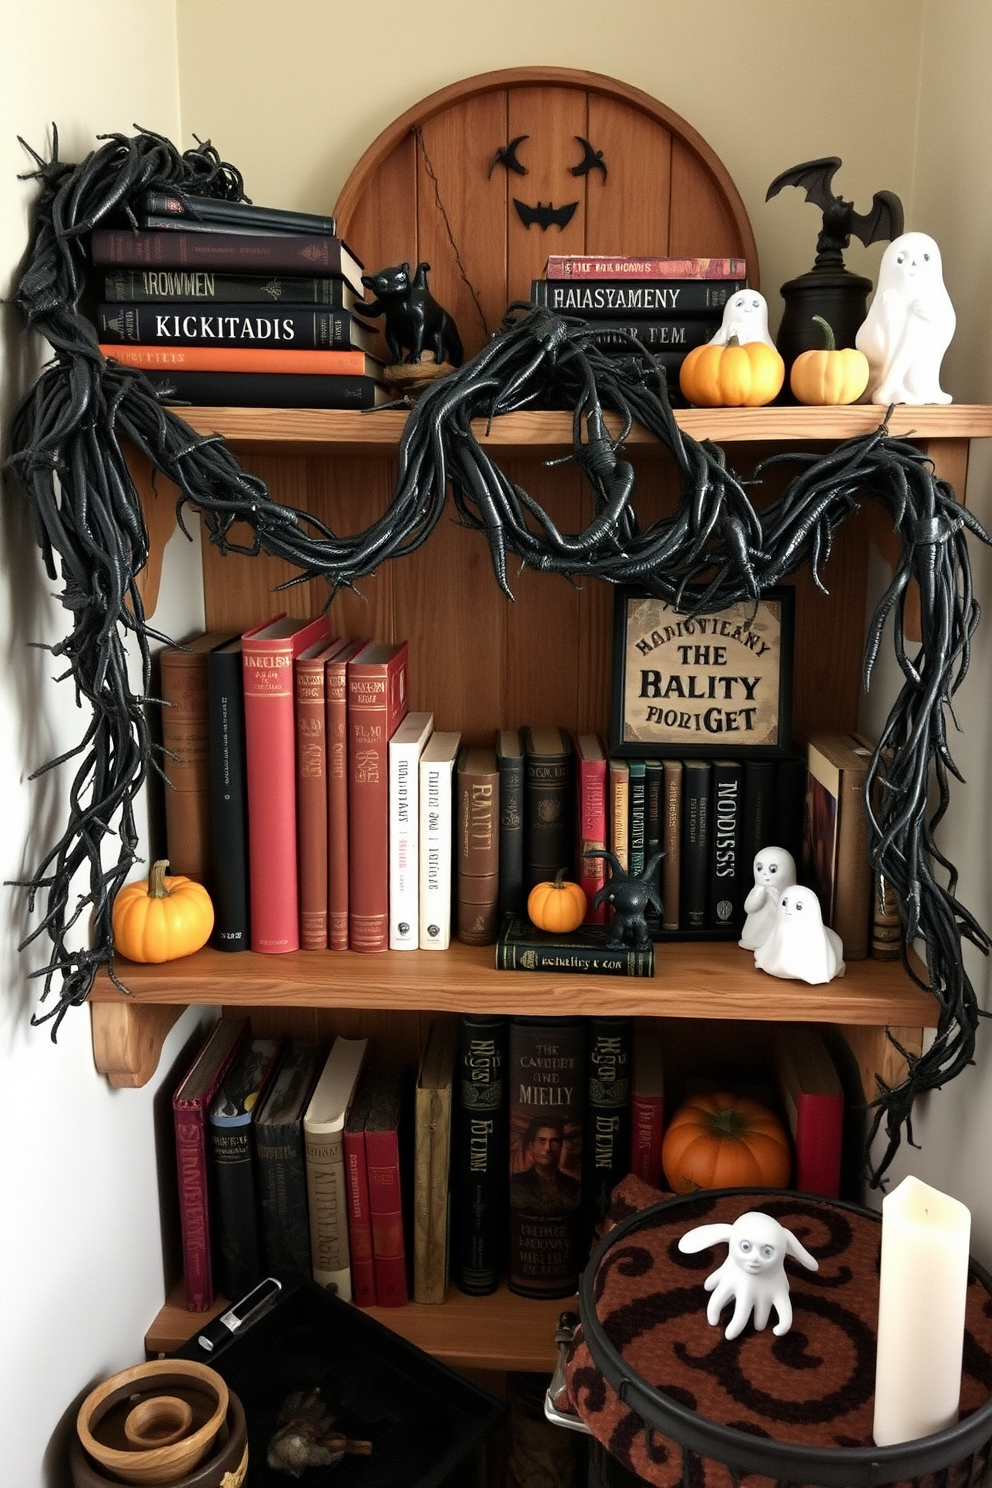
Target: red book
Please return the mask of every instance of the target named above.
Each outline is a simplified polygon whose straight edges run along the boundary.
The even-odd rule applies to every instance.
[[[382,363],[360,350],[276,349],[254,347],[126,345],[100,344],[103,356],[125,365],[151,371],[223,372],[305,374],[320,376],[379,376]]]
[[[249,1020],[222,1020],[214,1027],[173,1095],[172,1102],[177,1158],[179,1210],[184,1266],[185,1304],[189,1311],[207,1311],[215,1300],[211,1248],[211,1222],[207,1159],[208,1145],[208,1114],[215,1095],[235,1056],[246,1041],[250,1027]]]
[[[374,1072],[366,1071],[360,1076],[352,1106],[345,1123],[343,1138],[352,1292],[352,1302],[361,1307],[375,1306],[376,1296],[372,1233],[365,1140],[365,1128],[375,1076]]]
[[[576,739],[576,756],[578,763],[578,865],[579,881],[587,896],[585,923],[602,924],[606,922],[606,903],[592,909],[593,898],[606,882],[606,861],[602,858],[584,858],[586,850],[604,851],[607,847],[608,798],[607,779],[607,758],[601,738],[596,734],[579,734]]]
[[[244,633],[242,641],[248,805],[252,951],[279,954],[299,948],[294,691],[293,664],[296,656],[316,642],[329,639],[327,616],[309,621],[282,616]]]
[[[734,257],[702,258],[671,258],[597,255],[550,255],[547,261],[545,273],[547,279],[738,279],[746,277],[746,260]]]
[[[364,642],[350,641],[325,665],[327,770],[328,858],[329,902],[328,943],[331,950],[347,950],[349,946],[349,873],[347,681],[347,664],[362,647]]]
[[[319,950],[328,948],[328,822],[325,676],[326,663],[346,644],[341,638],[327,646],[320,640],[296,658],[294,664],[296,748],[300,943],[303,950]]]
[[[631,1172],[656,1188],[664,1187],[662,1161],[664,1082],[662,1048],[659,1036],[637,1028],[635,1032],[631,1108]]]
[[[821,1033],[813,1026],[796,1025],[779,1029],[775,1043],[775,1061],[780,1095],[794,1145],[794,1188],[801,1192],[832,1198],[839,1197],[840,1187],[844,1108],[843,1087]]]
[[[396,644],[369,642],[348,662],[348,770],[349,858],[349,944],[353,951],[371,952],[388,950],[389,884],[388,835],[388,740],[408,710],[407,664],[409,647],[405,641]]]
[[[409,1300],[406,1240],[404,1228],[402,1159],[401,1146],[405,1135],[401,1130],[403,1098],[403,1076],[400,1072],[380,1071],[373,1087],[365,1127],[365,1147],[371,1220],[376,1297],[377,1306],[402,1306]]]

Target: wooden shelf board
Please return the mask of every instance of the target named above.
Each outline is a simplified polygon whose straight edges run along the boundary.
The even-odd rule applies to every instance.
[[[332,452],[336,446],[344,456],[375,450],[386,454],[398,444],[408,415],[396,410],[373,410],[366,413],[300,409],[190,407],[175,410],[192,428],[203,434],[220,433],[235,450],[272,450],[290,446],[297,452]],[[769,407],[757,409],[676,410],[676,423],[694,438],[726,442],[837,441],[870,432],[879,425],[885,412],[872,404],[833,408]],[[891,434],[920,440],[992,437],[992,405],[896,406],[888,423]],[[526,411],[495,419],[488,433],[483,420],[474,421],[475,432],[485,445],[531,452],[572,448],[572,415],[567,412]],[[636,424],[627,438],[628,445],[661,448],[654,436]],[[617,416],[607,415],[607,424],[615,434],[620,426]]]
[[[454,943],[446,952],[388,952],[364,955],[352,952],[297,952],[274,956],[245,952],[234,955],[209,948],[164,965],[138,965],[118,956],[115,970],[131,996],[122,995],[102,973],[90,994],[91,1003],[124,1006],[205,1004],[447,1011],[473,1010],[533,1014],[594,1014],[607,1005],[615,1013],[657,1016],[936,1027],[937,1000],[914,985],[898,962],[867,960],[849,963],[845,976],[820,986],[771,977],[755,969],[752,955],[733,943],[681,942],[657,946],[655,977],[638,978],[496,971],[493,950]]]
[[[556,1355],[553,1337],[561,1311],[570,1305],[569,1300],[539,1301],[515,1296],[503,1285],[496,1293],[485,1297],[468,1297],[451,1285],[444,1304],[428,1306],[411,1303],[401,1308],[367,1308],[368,1315],[448,1365],[457,1368],[479,1368],[497,1371],[553,1371]],[[145,1335],[145,1350],[150,1357],[175,1351],[227,1305],[221,1298],[209,1312],[191,1313],[184,1306],[182,1282],[174,1288]]]

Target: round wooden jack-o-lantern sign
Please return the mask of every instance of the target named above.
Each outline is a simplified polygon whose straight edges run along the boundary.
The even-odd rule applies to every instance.
[[[673,111],[631,85],[592,73],[556,68],[514,68],[466,79],[427,97],[392,123],[365,152],[346,182],[335,208],[340,232],[370,272],[395,263],[430,263],[430,290],[456,321],[467,355],[476,353],[498,326],[508,303],[529,297],[531,280],[542,277],[549,254],[744,257],[751,285],[758,279],[754,240],[743,203],[726,169],[701,137]]]

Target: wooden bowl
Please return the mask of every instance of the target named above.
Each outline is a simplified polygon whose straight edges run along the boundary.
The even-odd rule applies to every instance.
[[[212,1448],[229,1410],[229,1389],[220,1374],[200,1362],[165,1359],[136,1365],[104,1380],[84,1400],[77,1415],[77,1435],[84,1450],[102,1468],[124,1482],[133,1485],[171,1485],[193,1470]]]
[[[240,1488],[247,1474],[248,1448],[245,1413],[239,1398],[232,1390],[227,1415],[210,1452],[191,1472],[172,1481],[168,1488]],[[73,1488],[120,1488],[120,1478],[104,1471],[84,1451],[76,1434],[70,1444],[70,1465]]]

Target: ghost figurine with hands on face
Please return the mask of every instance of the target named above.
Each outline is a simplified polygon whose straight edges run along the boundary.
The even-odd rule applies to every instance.
[[[771,975],[785,979],[797,979],[813,984],[825,983],[844,973],[843,946],[840,938],[834,930],[823,923],[819,899],[813,890],[797,885],[786,889],[780,897],[771,931],[764,941],[755,951],[755,966]]]
[[[754,951],[766,940],[773,929],[781,895],[784,890],[795,885],[797,877],[794,858],[786,849],[774,846],[760,849],[753,862],[754,883],[744,902],[746,918],[739,944],[742,948]]]
[[[733,335],[740,345],[759,341],[773,348],[775,344],[768,331],[768,309],[766,300],[758,291],[747,289],[734,294],[724,305],[721,328],[710,338],[709,345],[727,345]]]
[[[937,243],[925,233],[907,232],[890,243],[882,256],[875,296],[865,319],[856,335],[856,345],[869,361],[868,400],[874,404],[887,407],[892,404],[946,404],[953,400],[940,386],[940,365],[955,331],[956,315],[943,281],[941,257]]]

